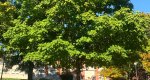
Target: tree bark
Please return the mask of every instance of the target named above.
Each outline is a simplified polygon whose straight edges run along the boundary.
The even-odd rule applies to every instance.
[[[33,62],[28,62],[28,80],[33,80],[33,70],[34,66]]]
[[[4,59],[3,57],[3,62],[1,74],[1,80],[2,80],[3,73],[4,67]]]
[[[45,68],[44,72],[45,70],[45,75],[48,76],[48,65],[45,65],[45,66],[44,70]]]
[[[76,75],[77,73],[77,78],[75,79],[80,80],[81,69],[80,71],[81,67],[81,64],[80,59],[79,57],[76,62],[76,68],[77,68],[76,72],[77,70]]]

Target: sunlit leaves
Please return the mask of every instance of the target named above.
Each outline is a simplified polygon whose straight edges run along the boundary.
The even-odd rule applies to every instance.
[[[118,68],[114,67],[113,68],[112,66],[107,68],[103,67],[105,68],[100,72],[100,75],[107,77],[115,78],[124,77],[125,72],[122,70]]]
[[[3,2],[5,3],[0,2],[0,41],[4,41],[2,35],[3,33],[7,31],[7,29],[13,25],[12,20],[14,19],[14,15],[15,11],[16,10],[14,6],[13,6],[8,2]]]
[[[60,61],[61,64],[59,64],[63,67],[64,67],[71,64],[72,63],[67,63],[70,62],[73,60],[72,57],[73,56],[78,55],[79,51],[76,50],[74,46],[67,41],[65,41],[61,39],[57,39],[55,40],[51,41],[53,42],[39,44],[38,47],[38,51],[27,54],[27,55],[24,59],[24,61],[30,60],[33,61],[42,61],[42,62],[47,64],[51,64],[55,65],[56,63],[53,62]]]
[[[142,54],[141,55],[142,61],[141,61],[144,69],[149,73],[150,73],[150,54],[148,53],[144,53]]]

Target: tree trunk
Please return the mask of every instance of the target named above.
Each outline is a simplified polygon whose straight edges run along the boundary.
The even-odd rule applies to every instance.
[[[33,80],[33,70],[34,64],[32,62],[28,62],[28,80]]]
[[[45,66],[44,70],[45,68],[44,72],[45,70],[45,75],[48,76],[48,65],[45,65]]]
[[[77,68],[77,80],[80,80],[80,72],[81,74],[80,68]]]
[[[1,80],[2,80],[3,73],[4,67],[4,59],[3,57],[3,62],[1,74]]]
[[[57,73],[59,76],[62,75],[62,68],[60,67],[58,67],[57,70],[58,73]]]
[[[76,62],[76,66],[77,70],[76,75],[77,73],[77,78],[75,79],[80,80],[81,69],[80,71],[81,67],[81,64],[80,59],[79,57]]]

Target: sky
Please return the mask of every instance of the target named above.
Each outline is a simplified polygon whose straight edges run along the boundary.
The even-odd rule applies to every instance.
[[[131,0],[131,2],[132,2],[134,6],[134,10],[137,11],[143,12],[146,13],[150,13],[150,0]]]

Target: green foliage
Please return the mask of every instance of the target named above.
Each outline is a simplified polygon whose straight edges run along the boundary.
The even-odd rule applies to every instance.
[[[0,2],[0,42],[3,42],[1,41],[5,42],[4,41],[2,34],[7,31],[7,29],[13,25],[12,20],[14,19],[15,7],[13,6],[8,2],[3,2],[5,3]]]
[[[12,20],[13,25],[2,35],[8,42],[8,50],[12,49],[17,52],[18,63],[22,64],[31,61],[35,63],[41,62],[44,64],[55,65],[67,68],[74,67],[78,67],[77,63],[80,63],[80,65],[85,64],[88,66],[101,66],[105,65],[108,66],[113,65],[119,67],[135,61],[137,58],[138,52],[144,51],[148,43],[148,39],[147,35],[145,31],[147,27],[150,20],[148,18],[140,16],[140,13],[136,13],[131,11],[132,5],[129,0],[90,0],[86,1],[82,0],[40,0],[16,0],[15,4],[17,12],[17,18]],[[22,5],[19,8],[18,5]],[[129,7],[127,8],[121,8],[123,7]]]
[[[65,41],[61,39],[57,39],[55,40],[51,41],[53,42],[46,43],[42,43],[38,45],[38,51],[30,53],[28,53],[24,59],[25,61],[29,60],[34,61],[42,61],[42,62],[47,64],[51,64],[55,65],[56,63],[56,61],[58,61],[62,64],[58,65],[64,67],[68,66],[69,68],[68,64],[69,66],[72,60],[71,56],[75,55],[79,53],[80,52],[76,51],[75,47],[67,41]]]
[[[139,53],[137,52],[144,51],[144,47],[146,47],[148,42],[148,38],[145,32],[148,25],[149,21],[145,22],[145,18],[140,16],[140,13],[135,13],[126,8],[122,8],[121,10],[115,12],[112,16],[108,15],[98,16],[100,17],[95,17],[94,21],[94,24],[91,29],[88,29],[87,33],[87,37],[82,37],[77,40],[77,47],[85,53],[87,53],[88,56],[90,52],[90,59],[91,59],[96,63],[97,62],[102,64],[104,62],[98,61],[99,60],[106,59],[105,61],[108,61],[109,65],[122,66],[133,62],[139,58]],[[104,55],[104,54],[108,56],[106,57],[105,55],[105,58],[97,58],[99,54],[100,55]],[[96,60],[93,59],[93,58],[98,59]],[[94,51],[94,54],[91,54],[93,53]],[[89,57],[87,57],[88,58],[89,60]]]
[[[4,53],[4,45],[2,44],[0,44],[0,58],[2,58],[2,56]]]

